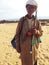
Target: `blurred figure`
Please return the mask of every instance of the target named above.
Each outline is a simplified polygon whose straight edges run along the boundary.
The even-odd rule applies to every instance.
[[[28,0],[26,4],[27,15],[26,15],[20,19],[20,20],[17,27],[16,31],[15,40],[16,44],[16,48],[17,52],[19,52],[21,56],[22,65],[37,65],[37,53],[40,41],[39,43],[39,39],[41,35],[42,37],[42,31],[40,22],[37,20],[33,14],[35,12],[36,12],[38,6],[36,2],[37,1],[32,0]]]

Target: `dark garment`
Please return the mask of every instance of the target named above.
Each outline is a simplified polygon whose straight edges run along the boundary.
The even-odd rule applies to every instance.
[[[36,61],[34,65],[37,65],[37,61]]]

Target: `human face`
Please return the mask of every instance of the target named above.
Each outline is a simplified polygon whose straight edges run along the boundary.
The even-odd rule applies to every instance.
[[[33,5],[28,5],[30,4],[26,5],[26,9],[29,15],[31,15],[36,11],[37,7]]]

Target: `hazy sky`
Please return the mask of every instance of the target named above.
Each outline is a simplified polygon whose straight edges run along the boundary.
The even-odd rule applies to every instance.
[[[27,13],[26,10],[25,5],[27,0],[0,0],[0,20],[5,19],[12,19],[19,18],[23,16]],[[48,19],[49,15],[49,0],[36,0],[38,4],[38,17],[44,17],[42,18],[47,17]]]

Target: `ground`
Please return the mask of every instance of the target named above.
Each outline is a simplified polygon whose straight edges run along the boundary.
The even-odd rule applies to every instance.
[[[10,43],[12,39],[14,36],[16,30],[17,24],[18,23],[7,23],[9,24],[5,23],[4,24],[0,24],[0,65],[23,65],[21,63],[21,59],[19,58],[20,54],[16,52],[16,50],[12,47],[11,43]],[[38,58],[39,62],[39,65],[49,65],[49,26],[42,26],[43,32],[43,36],[41,37],[42,41],[42,43],[40,43],[39,52]]]

